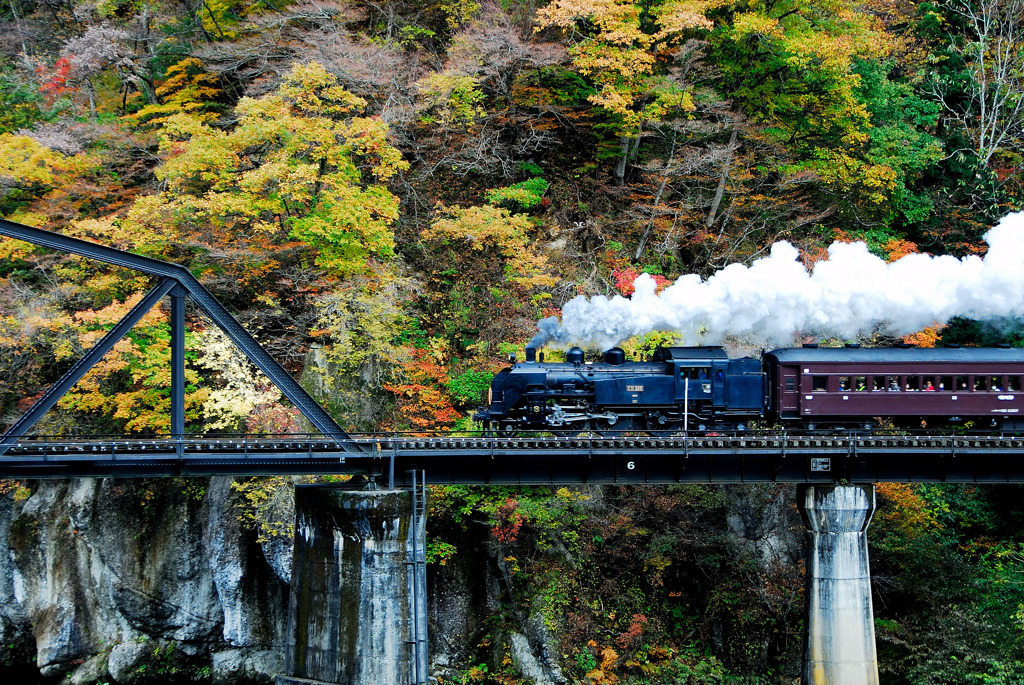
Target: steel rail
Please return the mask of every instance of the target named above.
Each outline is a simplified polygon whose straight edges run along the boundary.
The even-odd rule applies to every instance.
[[[0,461],[0,478],[182,476],[349,473],[384,478],[393,469],[400,481],[406,469],[426,469],[433,483],[482,483],[539,484],[572,483],[741,483],[758,482],[825,483],[894,481],[917,482],[1024,483],[1024,436],[876,435],[807,435],[775,434],[650,437],[591,437],[545,436],[497,437],[445,435],[429,437],[396,434],[354,435],[348,451],[339,450],[336,442],[313,436],[241,436],[222,438],[83,440],[26,440],[15,443]]]

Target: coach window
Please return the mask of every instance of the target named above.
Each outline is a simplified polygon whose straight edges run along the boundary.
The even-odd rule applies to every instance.
[[[901,389],[899,376],[888,376],[888,387],[889,391],[900,391]]]
[[[992,376],[990,378],[991,382],[990,387],[991,391],[996,392],[1001,392],[1004,385],[1002,376]]]
[[[973,379],[973,387],[974,391],[983,391],[987,390],[986,383],[986,377],[982,376],[974,376]]]
[[[828,378],[827,376],[812,376],[812,392],[826,392],[828,388],[827,386]]]
[[[886,376],[872,376],[872,391],[884,391],[886,387]]]
[[[920,388],[920,377],[916,376],[907,376],[905,386],[906,390],[911,391],[918,391]]]
[[[867,387],[867,377],[863,376],[859,376],[854,378],[854,382],[853,389],[858,392],[866,391]]]
[[[953,377],[949,376],[940,376],[939,379],[939,383],[937,389],[939,391],[950,391],[955,390],[955,386],[953,384]]]
[[[968,376],[957,376],[955,384],[954,391],[959,392],[967,392],[969,389],[968,380]]]
[[[792,377],[785,377],[785,389],[787,392],[791,392],[795,391],[795,379]]]
[[[1007,376],[1007,391],[1012,392],[1020,392],[1020,380],[1021,380],[1019,376]]]
[[[839,388],[838,388],[840,392],[845,392],[850,390],[850,378],[846,376],[840,376],[839,379]]]

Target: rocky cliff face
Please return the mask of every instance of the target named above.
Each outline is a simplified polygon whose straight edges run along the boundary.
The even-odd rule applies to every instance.
[[[263,682],[284,666],[282,646],[287,610],[287,579],[276,571],[290,569],[289,546],[260,546],[240,526],[229,505],[230,480],[194,481],[126,481],[78,479],[40,482],[25,502],[0,499],[0,636],[8,647],[8,662],[31,655],[43,676],[87,685],[110,680],[125,684],[200,679],[226,683]]]
[[[17,664],[65,685],[134,684],[201,681],[222,684],[269,683],[284,667],[292,547],[280,537],[262,545],[239,523],[229,478],[208,480],[78,480],[37,482],[24,502],[0,496],[0,632],[7,665]],[[458,535],[459,553],[445,564],[428,567],[429,654],[432,674],[454,679],[482,660],[539,685],[553,685],[572,681],[558,621],[551,621],[550,608],[509,565],[526,550],[495,544],[488,527],[478,522]],[[784,489],[719,489],[716,529],[728,536],[730,553],[748,560],[745,573],[774,578],[784,568],[791,576],[802,553],[802,528],[791,505],[791,493]],[[612,514],[600,488],[591,488],[590,517],[584,526],[590,536],[605,529]],[[578,566],[568,551],[557,547],[548,550],[553,568]],[[729,616],[718,629],[713,616],[710,641],[726,652]],[[620,493],[614,516],[627,512]],[[678,563],[689,557],[684,540]],[[610,578],[603,580],[613,593],[618,586]],[[605,542],[602,555],[612,554]]]

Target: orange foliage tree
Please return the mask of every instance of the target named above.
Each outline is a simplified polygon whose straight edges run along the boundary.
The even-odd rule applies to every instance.
[[[384,389],[395,394],[397,399],[396,416],[399,429],[408,428],[415,430],[441,430],[449,427],[462,416],[452,405],[451,397],[443,390],[449,378],[447,365],[443,363],[443,352],[437,349],[411,349],[407,358],[400,366],[401,382],[384,383]]]

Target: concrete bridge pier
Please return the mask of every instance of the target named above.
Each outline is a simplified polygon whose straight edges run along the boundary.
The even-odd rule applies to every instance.
[[[277,685],[401,685],[427,683],[425,549],[425,497],[423,491],[356,491],[320,486],[298,486],[296,490],[296,525],[292,571],[285,675],[277,676]]]
[[[804,659],[803,685],[877,685],[879,681],[875,641],[866,531],[875,509],[874,485],[801,485],[798,490],[799,508],[811,535],[807,573],[807,628]]]

